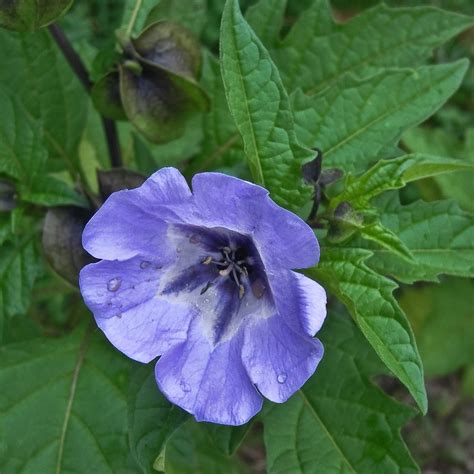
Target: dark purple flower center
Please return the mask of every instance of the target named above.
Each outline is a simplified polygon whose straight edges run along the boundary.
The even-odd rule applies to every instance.
[[[161,295],[175,295],[181,297],[186,294],[189,302],[195,305],[213,321],[212,326],[213,337],[216,341],[227,335],[238,322],[250,315],[266,314],[273,309],[273,301],[264,265],[254,244],[250,237],[222,228],[206,228],[182,225],[174,227],[171,238],[176,244],[176,259],[170,270],[170,276],[160,290]]]

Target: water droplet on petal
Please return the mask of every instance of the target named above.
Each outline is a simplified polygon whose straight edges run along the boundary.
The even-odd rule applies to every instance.
[[[180,384],[180,386],[183,392],[187,393],[191,391],[190,385],[183,381],[181,381]]]
[[[140,266],[141,269],[145,269],[149,267],[151,264],[151,262],[147,261],[141,261]]]
[[[120,277],[117,277],[110,279],[107,285],[107,289],[112,292],[114,292],[118,290],[120,288],[122,280]]]
[[[198,234],[194,234],[190,236],[189,241],[190,243],[195,244],[199,243],[201,239],[199,235]]]
[[[115,316],[119,319],[121,319],[123,315],[120,313]]]
[[[277,375],[277,379],[278,383],[283,384],[287,379],[287,375],[284,373]]]

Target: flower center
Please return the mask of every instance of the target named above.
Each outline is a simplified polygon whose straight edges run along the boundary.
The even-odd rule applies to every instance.
[[[242,248],[232,248],[228,246],[220,247],[221,259],[216,259],[211,256],[208,256],[203,259],[201,263],[205,265],[215,265],[220,276],[225,277],[229,277],[237,285],[239,293],[239,298],[242,299],[245,293],[245,287],[242,283],[243,279],[248,277],[249,271],[254,262],[252,257],[246,257],[243,255]],[[212,286],[212,282],[208,282],[201,290],[201,294],[203,294]]]

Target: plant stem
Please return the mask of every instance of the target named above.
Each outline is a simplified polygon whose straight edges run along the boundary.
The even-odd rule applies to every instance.
[[[142,0],[136,0],[134,8],[131,15],[130,20],[127,26],[126,32],[126,36],[130,36],[131,34],[137,18],[138,13],[140,9],[142,2]]]
[[[51,24],[48,28],[54,40],[72,69],[88,93],[90,93],[93,85],[91,81],[87,70],[81,58],[73,48],[71,44],[63,32],[57,24]],[[110,161],[112,167],[122,167],[121,152],[115,122],[102,116],[102,123],[107,143],[109,153]]]

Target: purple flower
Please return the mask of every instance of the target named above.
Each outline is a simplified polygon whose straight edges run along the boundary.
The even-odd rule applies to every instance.
[[[130,358],[146,363],[161,355],[156,365],[156,378],[159,388],[169,400],[191,413],[199,420],[232,425],[244,424],[261,409],[263,396],[275,402],[284,402],[313,374],[323,354],[323,346],[313,336],[320,328],[325,317],[326,294],[321,285],[290,269],[310,267],[318,262],[319,248],[313,232],[300,218],[275,204],[264,188],[239,179],[216,173],[201,173],[192,178],[192,193],[182,175],[175,168],[165,168],[152,175],[140,188],[113,193],[88,223],[83,234],[83,248],[101,261],[84,267],[80,275],[81,292],[97,323],[111,343]]]

